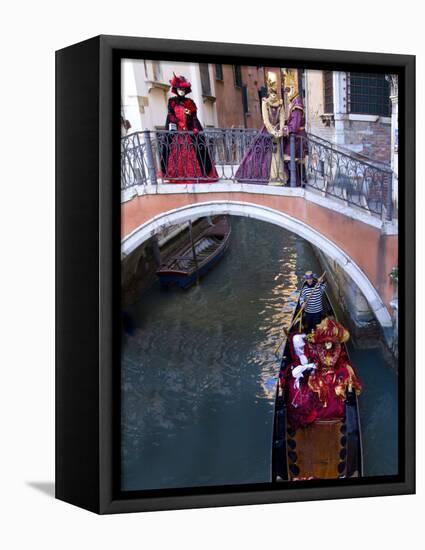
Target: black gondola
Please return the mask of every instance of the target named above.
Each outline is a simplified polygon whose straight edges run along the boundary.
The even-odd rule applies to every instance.
[[[190,242],[182,246],[180,250],[163,264],[159,268],[156,272],[160,280],[162,286],[177,286],[183,288],[188,288],[215,266],[223,256],[227,250],[229,245],[231,232],[231,224],[228,216],[220,216],[215,219],[213,224],[205,230],[197,237],[193,243]]]
[[[354,390],[347,392],[344,418],[336,420],[317,420],[307,426],[300,427],[296,430],[291,427],[287,420],[287,402],[288,396],[287,383],[282,391],[278,382],[276,392],[272,452],[272,482],[278,482],[305,479],[333,479],[359,477],[363,475],[363,458],[360,421],[357,395]],[[280,370],[280,376],[284,373],[291,360],[291,350],[288,336],[285,345]],[[334,311],[327,295],[325,293],[325,311],[327,315],[335,317]],[[299,300],[292,317],[295,318],[300,308]],[[342,344],[346,352],[348,357],[346,346]]]

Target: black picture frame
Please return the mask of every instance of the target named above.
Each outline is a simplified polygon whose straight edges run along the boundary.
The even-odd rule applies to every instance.
[[[410,494],[415,492],[415,194],[415,56],[354,52],[112,36],[99,36],[56,52],[56,498],[101,514],[113,513],[372,496]],[[116,414],[120,388],[119,321],[120,241],[120,192],[119,179],[120,93],[119,70],[121,58],[155,59],[240,64],[276,65],[284,60],[287,66],[339,70],[383,70],[399,75],[399,303],[399,363],[400,367],[399,406],[399,475],[382,478],[363,478],[323,483],[318,481],[298,482],[279,488],[268,486],[232,486],[122,494],[117,481],[119,458],[119,419]]]

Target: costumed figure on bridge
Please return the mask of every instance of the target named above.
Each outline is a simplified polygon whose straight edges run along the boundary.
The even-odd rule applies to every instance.
[[[197,116],[197,107],[194,101],[186,96],[191,92],[191,85],[184,76],[178,76],[174,74],[170,82],[174,96],[168,99],[168,114],[166,120],[166,130],[168,131],[160,141],[160,149],[161,169],[163,178],[172,183],[208,183],[217,181],[218,177],[205,137],[202,126]]]
[[[296,176],[296,185],[300,186],[304,184],[306,179],[306,167],[305,163],[308,150],[307,135],[305,129],[305,112],[302,98],[299,93],[298,84],[298,69],[284,69],[284,86],[288,102],[286,120],[283,127],[285,171],[289,182],[290,181],[291,139],[291,135],[294,135]]]
[[[268,87],[268,93],[267,97],[262,99],[262,116],[264,124],[261,130],[247,150],[235,175],[236,180],[242,183],[253,183],[279,185],[285,185],[287,177],[284,170],[283,161],[283,142],[282,138],[283,134],[282,130],[285,118],[283,100],[279,98],[277,90],[277,81],[269,76],[267,81]]]
[[[281,384],[288,383],[288,423],[297,430],[300,426],[306,426],[317,420],[336,420],[344,418],[347,392],[355,391],[358,395],[363,387],[350,363],[343,344],[349,339],[349,333],[341,324],[331,317],[326,317],[316,328],[311,335],[297,334],[290,336],[292,362],[288,366],[288,371],[281,379]]]

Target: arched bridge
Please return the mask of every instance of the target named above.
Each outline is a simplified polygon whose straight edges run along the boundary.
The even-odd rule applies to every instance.
[[[387,328],[392,326],[390,302],[394,293],[389,274],[398,261],[397,223],[393,216],[390,181],[387,171],[330,148],[317,141],[309,144],[309,155],[303,168],[305,172],[302,187],[240,183],[235,179],[236,167],[216,162],[218,172],[226,175],[211,183],[168,183],[160,175],[158,148],[151,146],[147,155],[145,141],[136,152],[123,149],[122,208],[122,255],[128,255],[165,226],[172,225],[203,216],[218,214],[230,214],[251,217],[281,226],[308,240],[341,266],[361,290],[382,327]],[[337,167],[329,166],[329,162],[337,163]],[[377,180],[380,193],[376,193]],[[375,187],[375,194],[370,194]]]

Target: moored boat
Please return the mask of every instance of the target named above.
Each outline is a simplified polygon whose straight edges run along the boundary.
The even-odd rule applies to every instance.
[[[163,286],[177,286],[183,288],[188,288],[215,266],[225,253],[229,245],[231,232],[231,227],[229,217],[225,216],[219,216],[213,220],[213,224],[196,237],[193,242],[187,243],[183,246],[163,264],[159,268],[156,272]]]
[[[344,387],[335,384],[335,373],[329,386],[330,390],[343,396],[332,414],[331,410],[321,409],[324,414],[316,413],[311,405],[313,399],[317,399],[312,392],[317,389],[316,395],[320,395],[320,385],[313,382],[315,369],[306,370],[302,382],[298,382],[301,394],[296,404],[294,397],[294,375],[292,370],[297,362],[294,351],[294,336],[299,334],[295,325],[289,332],[284,348],[276,394],[272,455],[272,481],[284,481],[312,479],[332,479],[358,477],[362,476],[363,466],[360,420],[356,388],[350,383]],[[338,326],[345,330],[336,320],[333,308],[327,296],[324,295],[326,319],[332,327]],[[355,375],[350,363],[347,347],[344,340],[340,345],[340,356],[351,374]],[[298,303],[293,315],[293,321],[299,312],[300,304]],[[322,377],[319,382],[326,381],[326,377]]]

